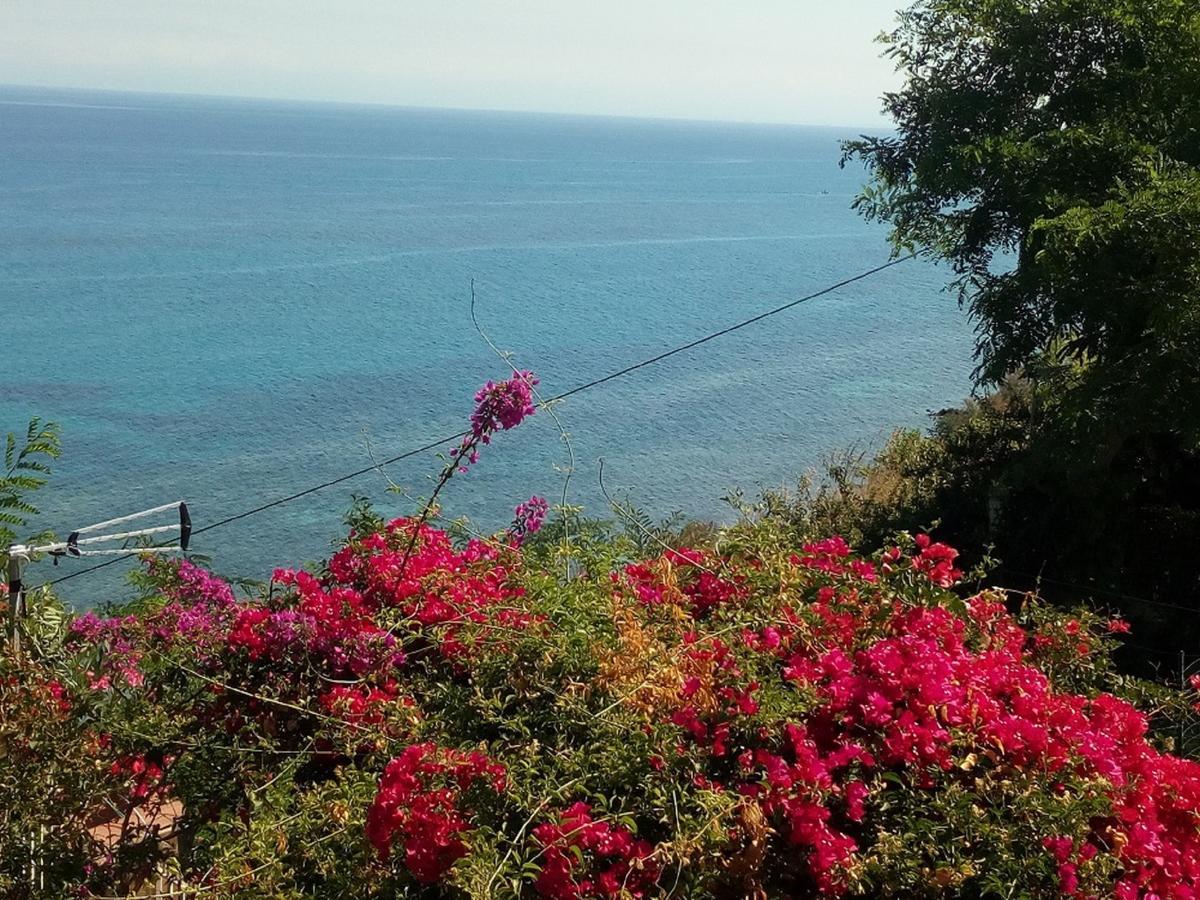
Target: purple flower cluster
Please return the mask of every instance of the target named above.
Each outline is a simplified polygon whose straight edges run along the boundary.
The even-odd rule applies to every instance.
[[[138,628],[140,620],[135,616],[101,618],[92,610],[71,621],[68,630],[67,647],[74,648],[89,644],[102,649],[99,663],[89,675],[90,687],[94,690],[107,690],[113,686],[115,676],[118,684],[122,682],[132,687],[139,687],[144,681],[140,666],[141,655],[130,634]]]
[[[517,426],[527,417],[534,414],[533,388],[539,383],[539,379],[529,370],[514,371],[510,379],[497,382],[488,381],[475,395],[476,408],[471,417],[472,437],[484,444],[490,443],[490,435],[498,430],[507,430]]]
[[[479,457],[478,448],[480,444],[487,445],[496,431],[514,428],[536,411],[532,389],[539,384],[539,379],[529,370],[514,370],[511,378],[497,382],[487,381],[474,396],[476,406],[470,417],[471,431],[450,453],[459,472],[464,474],[467,466],[475,464]]]
[[[520,546],[528,535],[535,533],[541,529],[549,509],[547,500],[534,494],[527,500],[517,505],[514,510],[514,519],[509,531],[515,545]]]
[[[173,594],[175,600],[182,603],[192,603],[201,602],[214,607],[223,607],[233,605],[235,600],[231,586],[225,581],[215,576],[210,572],[186,559],[180,559],[177,564],[178,586]]]
[[[158,614],[153,634],[168,647],[184,641],[192,648],[197,662],[207,663],[220,653],[228,630],[239,609],[230,584],[186,559],[174,560],[151,559],[148,565],[150,574],[161,579],[165,594],[172,599]]]

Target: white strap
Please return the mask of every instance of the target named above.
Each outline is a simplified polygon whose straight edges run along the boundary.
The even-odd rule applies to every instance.
[[[108,535],[101,535],[76,541],[76,546],[128,539],[135,537],[161,533],[179,531],[180,525],[167,525]],[[51,552],[68,549],[72,545],[68,542],[57,542],[50,544],[33,548],[37,552]]]
[[[170,510],[179,508],[183,501],[177,501],[140,512],[112,519],[77,529],[76,533],[83,534],[98,531],[110,526],[116,525]]]
[[[162,547],[126,548],[115,549],[85,550],[78,551],[78,556],[132,556],[144,553],[165,553],[176,552],[180,550],[180,546]]]

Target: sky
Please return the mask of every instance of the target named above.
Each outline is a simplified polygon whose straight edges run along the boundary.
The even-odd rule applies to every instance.
[[[879,95],[899,82],[890,62],[882,58],[874,37],[891,24],[898,0],[447,0],[0,0],[0,83],[423,106],[788,123],[873,126],[883,123]]]

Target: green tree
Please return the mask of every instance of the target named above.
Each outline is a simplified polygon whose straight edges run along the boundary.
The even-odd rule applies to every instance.
[[[1079,582],[1093,579],[1131,594],[1200,600],[1200,570],[1194,548],[1200,541],[1200,5],[1193,0],[921,0],[899,14],[897,26],[881,38],[905,83],[883,99],[896,131],[846,143],[844,160],[864,162],[871,179],[855,203],[866,217],[888,223],[895,249],[927,248],[954,271],[952,290],[978,323],[976,384],[989,390],[1016,376],[1029,385],[1029,402],[1004,417],[1005,447],[982,470],[980,453],[957,455],[944,427],[935,436],[947,466],[974,470],[949,477],[948,483],[983,483],[987,490],[948,497],[940,490],[932,501],[971,500],[971,510],[945,510],[945,521],[974,523],[949,539],[972,541],[987,531],[1005,562]]]
[[[1065,357],[1123,363],[1176,328],[1193,328],[1200,230],[1200,7],[1189,0],[923,0],[900,14],[898,28],[882,37],[905,80],[903,89],[885,95],[885,109],[896,122],[896,134],[846,143],[846,157],[864,160],[874,180],[856,202],[864,215],[891,223],[896,246],[926,246],[954,266],[958,296],[980,320],[980,380],[992,383],[1033,360],[1057,340]]]

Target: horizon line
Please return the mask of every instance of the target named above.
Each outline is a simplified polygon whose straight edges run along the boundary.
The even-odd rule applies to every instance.
[[[869,129],[891,130],[884,120],[874,124],[829,124],[793,121],[768,121],[748,119],[725,119],[682,116],[586,112],[571,112],[558,110],[501,108],[470,106],[442,106],[393,102],[333,99],[323,99],[237,94],[218,94],[178,91],[164,91],[99,87],[82,87],[77,85],[0,82],[0,89],[12,88],[29,90],[74,91],[83,93],[186,98],[209,100],[226,100],[271,103],[289,103],[319,106],[342,106],[414,111],[445,111],[469,113],[510,114],[535,116],[694,124],[746,126],[774,128]],[[0,100],[0,104],[13,102]]]

